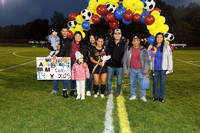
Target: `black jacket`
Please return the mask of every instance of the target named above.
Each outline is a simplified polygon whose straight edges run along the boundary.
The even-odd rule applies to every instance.
[[[74,41],[72,40],[69,40],[65,41],[61,49],[60,48],[60,52],[55,56],[60,57],[70,57],[71,56],[71,52]],[[85,61],[88,65],[89,60],[88,53],[88,49],[87,45],[82,42],[80,42],[80,51],[79,49],[80,53],[82,53],[84,57],[84,63]]]
[[[88,67],[91,74],[93,70],[93,64],[90,60],[90,52],[92,48],[94,48],[94,46],[92,46],[90,42],[87,43],[88,49]]]
[[[109,60],[108,61],[108,66],[116,68],[123,67],[123,63],[122,61],[124,54],[124,52],[127,46],[126,47],[126,42],[122,40],[117,44],[116,45],[114,39],[110,39],[107,45],[107,51],[108,55],[111,55],[111,59]]]

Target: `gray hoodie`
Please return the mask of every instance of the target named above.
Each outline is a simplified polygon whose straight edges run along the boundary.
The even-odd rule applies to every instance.
[[[145,74],[150,75],[148,74],[149,70],[149,66],[150,62],[148,52],[143,46],[140,46],[140,60],[142,68],[143,73],[147,73]],[[124,55],[123,63],[123,67],[124,73],[129,73],[130,68],[130,64],[132,52],[132,48],[134,47],[130,47],[129,49],[128,47]]]
[[[164,44],[163,51],[162,66],[162,70],[173,70],[173,58],[171,49],[169,45],[165,42]],[[152,71],[153,66],[152,68],[152,61],[150,64],[150,68]],[[150,45],[148,49],[148,51],[154,46]],[[150,55],[149,53],[149,58],[151,58]]]

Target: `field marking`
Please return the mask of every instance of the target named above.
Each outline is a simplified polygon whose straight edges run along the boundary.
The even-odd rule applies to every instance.
[[[16,52],[21,52],[30,51],[32,50],[26,50],[24,51],[16,51],[12,53],[14,55],[18,57],[25,58],[34,58],[32,57],[24,56],[16,54],[18,53]]]
[[[174,59],[183,63],[189,64],[197,67],[200,67],[200,65],[199,65],[185,61],[178,59]]]
[[[112,116],[114,107],[113,96],[112,92],[109,96],[107,103],[106,112],[105,117],[106,121],[105,119],[104,124],[105,129],[104,127],[104,132],[102,133],[114,133],[113,118],[113,114]]]
[[[5,70],[7,70],[18,67],[23,66],[30,63],[34,62],[36,60],[32,60],[34,61],[31,61],[21,64],[9,67],[8,68],[0,69],[0,73],[1,72]]]
[[[128,116],[125,105],[125,100],[123,96],[123,95],[122,91],[120,95],[117,99],[118,114],[118,116],[120,121],[120,125],[121,133],[131,133],[130,124],[128,118]]]
[[[5,53],[0,53],[1,54],[5,54],[14,53],[12,52],[3,52]]]

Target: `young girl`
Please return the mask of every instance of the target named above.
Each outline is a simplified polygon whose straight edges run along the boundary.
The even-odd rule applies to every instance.
[[[76,80],[77,89],[77,93],[78,95],[76,99],[79,99],[84,100],[85,98],[85,82],[86,78],[89,79],[90,77],[89,69],[88,67],[84,68],[83,65],[84,62],[83,55],[78,51],[75,53],[76,61],[73,66],[72,69],[72,73],[71,78],[72,80]]]
[[[150,61],[149,60],[149,56],[147,50],[142,46],[140,46],[140,39],[136,36],[135,35],[132,42],[133,46],[127,49],[124,56],[124,71],[125,75],[129,75],[130,79],[131,88],[130,89],[131,95],[132,95],[130,99],[128,100],[135,100],[137,97],[137,91],[136,82],[138,77],[138,79],[140,90],[140,98],[145,102],[147,102],[146,97],[146,91],[142,89],[141,88],[141,84],[143,77],[144,77],[148,76],[149,66]]]
[[[98,97],[97,93],[99,88],[99,77],[101,77],[101,98],[104,98],[104,93],[106,88],[107,72],[107,63],[104,64],[103,61],[103,57],[106,53],[105,52],[105,47],[103,46],[104,44],[104,38],[101,36],[100,35],[97,39],[97,43],[95,47],[91,49],[90,54],[90,59],[93,64],[93,71],[92,71],[94,79],[94,98],[97,98]]]

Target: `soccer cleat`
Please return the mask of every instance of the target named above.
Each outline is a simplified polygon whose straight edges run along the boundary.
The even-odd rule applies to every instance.
[[[96,94],[95,93],[94,98],[98,98],[98,95]]]
[[[104,94],[102,94],[100,95],[103,100],[105,98]]]
[[[142,101],[147,102],[146,98],[143,96],[144,97],[140,98]]]
[[[134,95],[130,98],[129,99],[129,100],[133,100],[137,99],[135,95]]]

